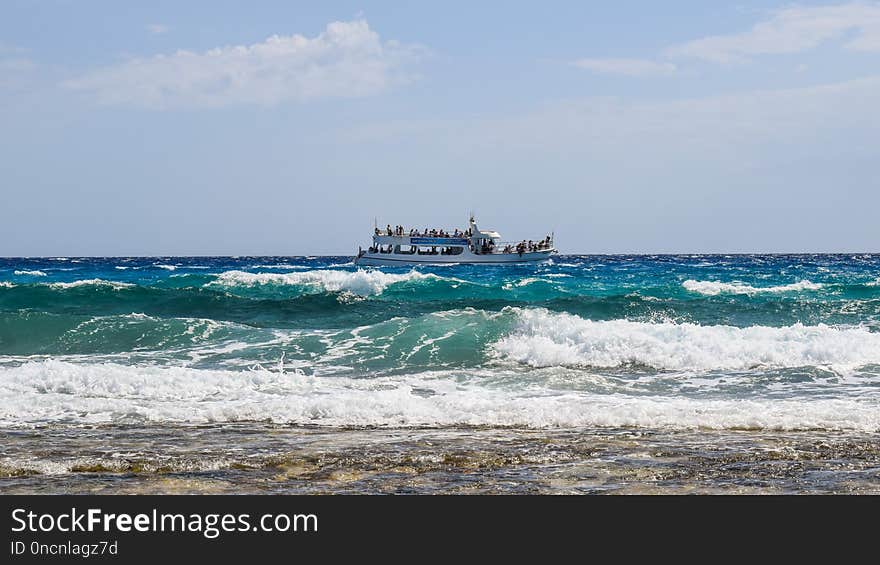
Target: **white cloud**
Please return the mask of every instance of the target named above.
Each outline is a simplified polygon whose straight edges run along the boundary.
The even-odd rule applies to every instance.
[[[18,57],[13,58],[0,58],[0,72],[16,72],[33,70],[36,66],[30,59]]]
[[[93,71],[64,84],[69,88],[93,93],[102,103],[132,105],[154,108],[181,107],[217,107],[239,104],[272,105],[287,101],[300,101],[328,97],[357,97],[375,94],[410,78],[404,71],[404,66],[419,56],[422,49],[392,41],[383,42],[365,20],[329,23],[322,33],[313,38],[300,35],[270,37],[260,44],[219,47],[202,53],[181,50],[173,54],[133,59],[121,64]]]
[[[710,36],[684,43],[666,50],[665,54],[671,56],[690,57],[718,63],[727,63],[747,60],[753,56],[768,54],[789,54],[802,52],[812,49],[825,42],[851,36],[844,45],[848,49],[863,51],[880,51],[880,3],[851,3],[843,5],[787,8],[774,12],[770,18],[754,25],[751,30],[735,34]]]
[[[0,89],[5,90],[17,90],[25,86],[32,79],[37,66],[32,60],[21,55],[26,52],[26,50],[14,47],[6,47],[0,44]]]
[[[545,222],[554,226],[568,247],[609,252],[645,252],[791,250],[864,248],[876,243],[875,225],[868,210],[851,202],[880,202],[871,184],[880,138],[880,116],[875,107],[880,95],[880,76],[851,81],[790,89],[744,90],[723,95],[646,99],[641,95],[551,101],[529,112],[500,113],[493,117],[436,118],[419,122],[377,120],[371,125],[353,125],[317,141],[339,152],[371,156],[376,171],[357,170],[359,186],[404,188],[421,175],[428,190],[435,186],[481,186],[479,191],[468,193],[477,209],[505,216],[512,225]],[[832,236],[811,226],[833,224]],[[565,218],[559,210],[574,210]]]
[[[162,24],[149,24],[144,27],[148,32],[155,35],[159,35],[167,33],[171,29],[167,26]]]
[[[666,62],[657,62],[649,60],[624,58],[586,58],[572,62],[573,66],[600,73],[624,75],[634,77],[667,76],[676,72],[676,65]]]
[[[874,110],[880,93],[880,76],[838,83],[788,89],[746,91],[734,94],[666,100],[597,97],[554,103],[522,115],[453,122],[439,119],[416,122],[384,122],[350,128],[338,135],[338,141],[373,144],[388,142],[415,148],[425,142],[437,147],[426,152],[454,150],[462,158],[490,158],[487,154],[504,156],[512,162],[531,162],[573,156],[572,162],[630,163],[636,155],[641,166],[648,162],[667,164],[719,163],[749,159],[768,160],[801,144],[811,145],[827,153],[827,139],[847,139],[851,151],[872,151],[880,133],[880,115]],[[871,138],[871,143],[864,142],[864,136]],[[768,153],[767,147],[778,148]]]

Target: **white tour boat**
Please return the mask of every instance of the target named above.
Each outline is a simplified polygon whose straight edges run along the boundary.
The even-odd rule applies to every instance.
[[[553,245],[553,236],[549,235],[540,241],[502,242],[499,232],[488,230],[480,230],[471,215],[468,230],[455,229],[451,232],[436,229],[420,231],[415,229],[407,230],[401,226],[381,228],[374,226],[373,245],[366,250],[360,249],[354,263],[360,266],[382,266],[455,263],[466,264],[509,264],[545,261],[558,252]]]

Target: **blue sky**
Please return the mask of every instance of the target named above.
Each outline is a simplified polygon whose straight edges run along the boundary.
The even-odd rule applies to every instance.
[[[463,225],[469,211],[510,239],[536,238],[553,229],[563,253],[880,251],[877,217],[880,190],[880,3],[668,2],[437,2],[152,2],[6,0],[0,7],[0,182],[4,204],[0,229],[0,255],[349,254],[368,242],[372,222],[451,228]]]

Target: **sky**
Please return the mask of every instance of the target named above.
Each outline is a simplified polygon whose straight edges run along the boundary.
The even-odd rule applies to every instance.
[[[591,2],[387,2],[3,0],[0,17],[0,256],[147,255],[350,255],[369,243],[373,223],[444,228],[464,227],[471,210],[482,228],[497,229],[506,240],[537,239],[552,231],[562,253],[880,252],[880,3],[643,1]]]

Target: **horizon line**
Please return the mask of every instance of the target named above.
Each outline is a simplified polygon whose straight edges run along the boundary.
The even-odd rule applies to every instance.
[[[255,258],[274,257],[297,258],[323,258],[356,257],[351,254],[295,254],[291,255],[265,254],[240,254],[230,255],[200,254],[188,255],[159,254],[155,255],[12,255],[0,255],[0,260],[21,259],[128,259],[189,258]],[[678,256],[686,255],[701,256],[717,256],[721,255],[742,256],[763,255],[767,256],[802,255],[880,255],[880,251],[800,251],[786,252],[782,251],[766,252],[759,251],[751,252],[736,251],[738,252],[605,252],[583,253],[558,253],[558,257],[574,256],[579,257],[602,256]]]

